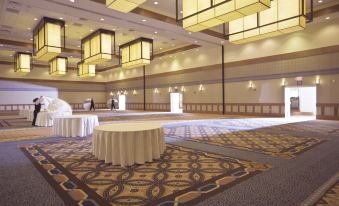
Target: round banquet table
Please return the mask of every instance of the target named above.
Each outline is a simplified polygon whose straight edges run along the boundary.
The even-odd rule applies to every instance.
[[[53,133],[53,134],[57,136],[68,137],[84,137],[89,135],[93,133],[94,128],[99,125],[98,119],[98,115],[68,115],[70,116],[66,116],[56,117],[54,118]]]
[[[112,163],[113,165],[130,166],[134,164],[143,164],[146,162],[151,162],[155,159],[159,159],[165,150],[165,141],[163,129],[161,124],[151,123],[133,123],[126,123],[108,124],[95,127],[94,130],[92,144],[92,154],[100,160],[104,160],[107,163]]]

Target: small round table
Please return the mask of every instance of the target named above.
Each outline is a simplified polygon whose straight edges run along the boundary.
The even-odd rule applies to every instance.
[[[132,122],[133,123],[122,123],[102,125],[94,128],[92,144],[92,154],[100,160],[104,160],[107,163],[112,163],[113,165],[130,166],[134,164],[143,164],[146,162],[151,162],[155,159],[159,159],[165,150],[165,141],[163,129],[161,124]]]
[[[92,134],[95,127],[99,125],[98,119],[97,115],[70,115],[68,116],[56,117],[52,120],[54,120],[53,130],[53,134],[57,136],[68,137],[84,137]]]

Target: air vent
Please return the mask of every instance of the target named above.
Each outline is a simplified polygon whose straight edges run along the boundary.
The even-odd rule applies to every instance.
[[[127,30],[130,32],[134,32],[136,30],[131,29]]]
[[[6,11],[11,13],[18,14],[19,14],[19,10],[10,8],[6,8]]]
[[[82,27],[82,24],[76,23],[73,24],[73,25],[78,27]]]
[[[84,21],[88,21],[88,19],[84,18],[79,18],[79,20]]]

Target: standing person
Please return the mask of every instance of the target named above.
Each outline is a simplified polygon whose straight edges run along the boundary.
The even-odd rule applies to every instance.
[[[115,111],[115,102],[114,98],[112,98],[111,103],[111,112],[114,108]]]
[[[34,117],[32,122],[32,126],[37,126],[35,125],[37,117],[37,116],[41,109],[41,105],[42,97],[38,98],[33,99],[33,101],[35,105],[34,113]]]
[[[95,112],[95,104],[93,98],[91,98],[91,99],[90,112],[92,109],[92,107]]]

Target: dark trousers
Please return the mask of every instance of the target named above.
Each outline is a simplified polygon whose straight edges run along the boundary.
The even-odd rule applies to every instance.
[[[91,112],[92,108],[95,112],[95,108],[94,104],[91,104],[90,109]]]
[[[37,116],[40,111],[38,110],[34,110],[34,117],[32,122],[32,126],[35,126]]]
[[[115,104],[113,102],[111,105],[111,110],[115,109]]]

